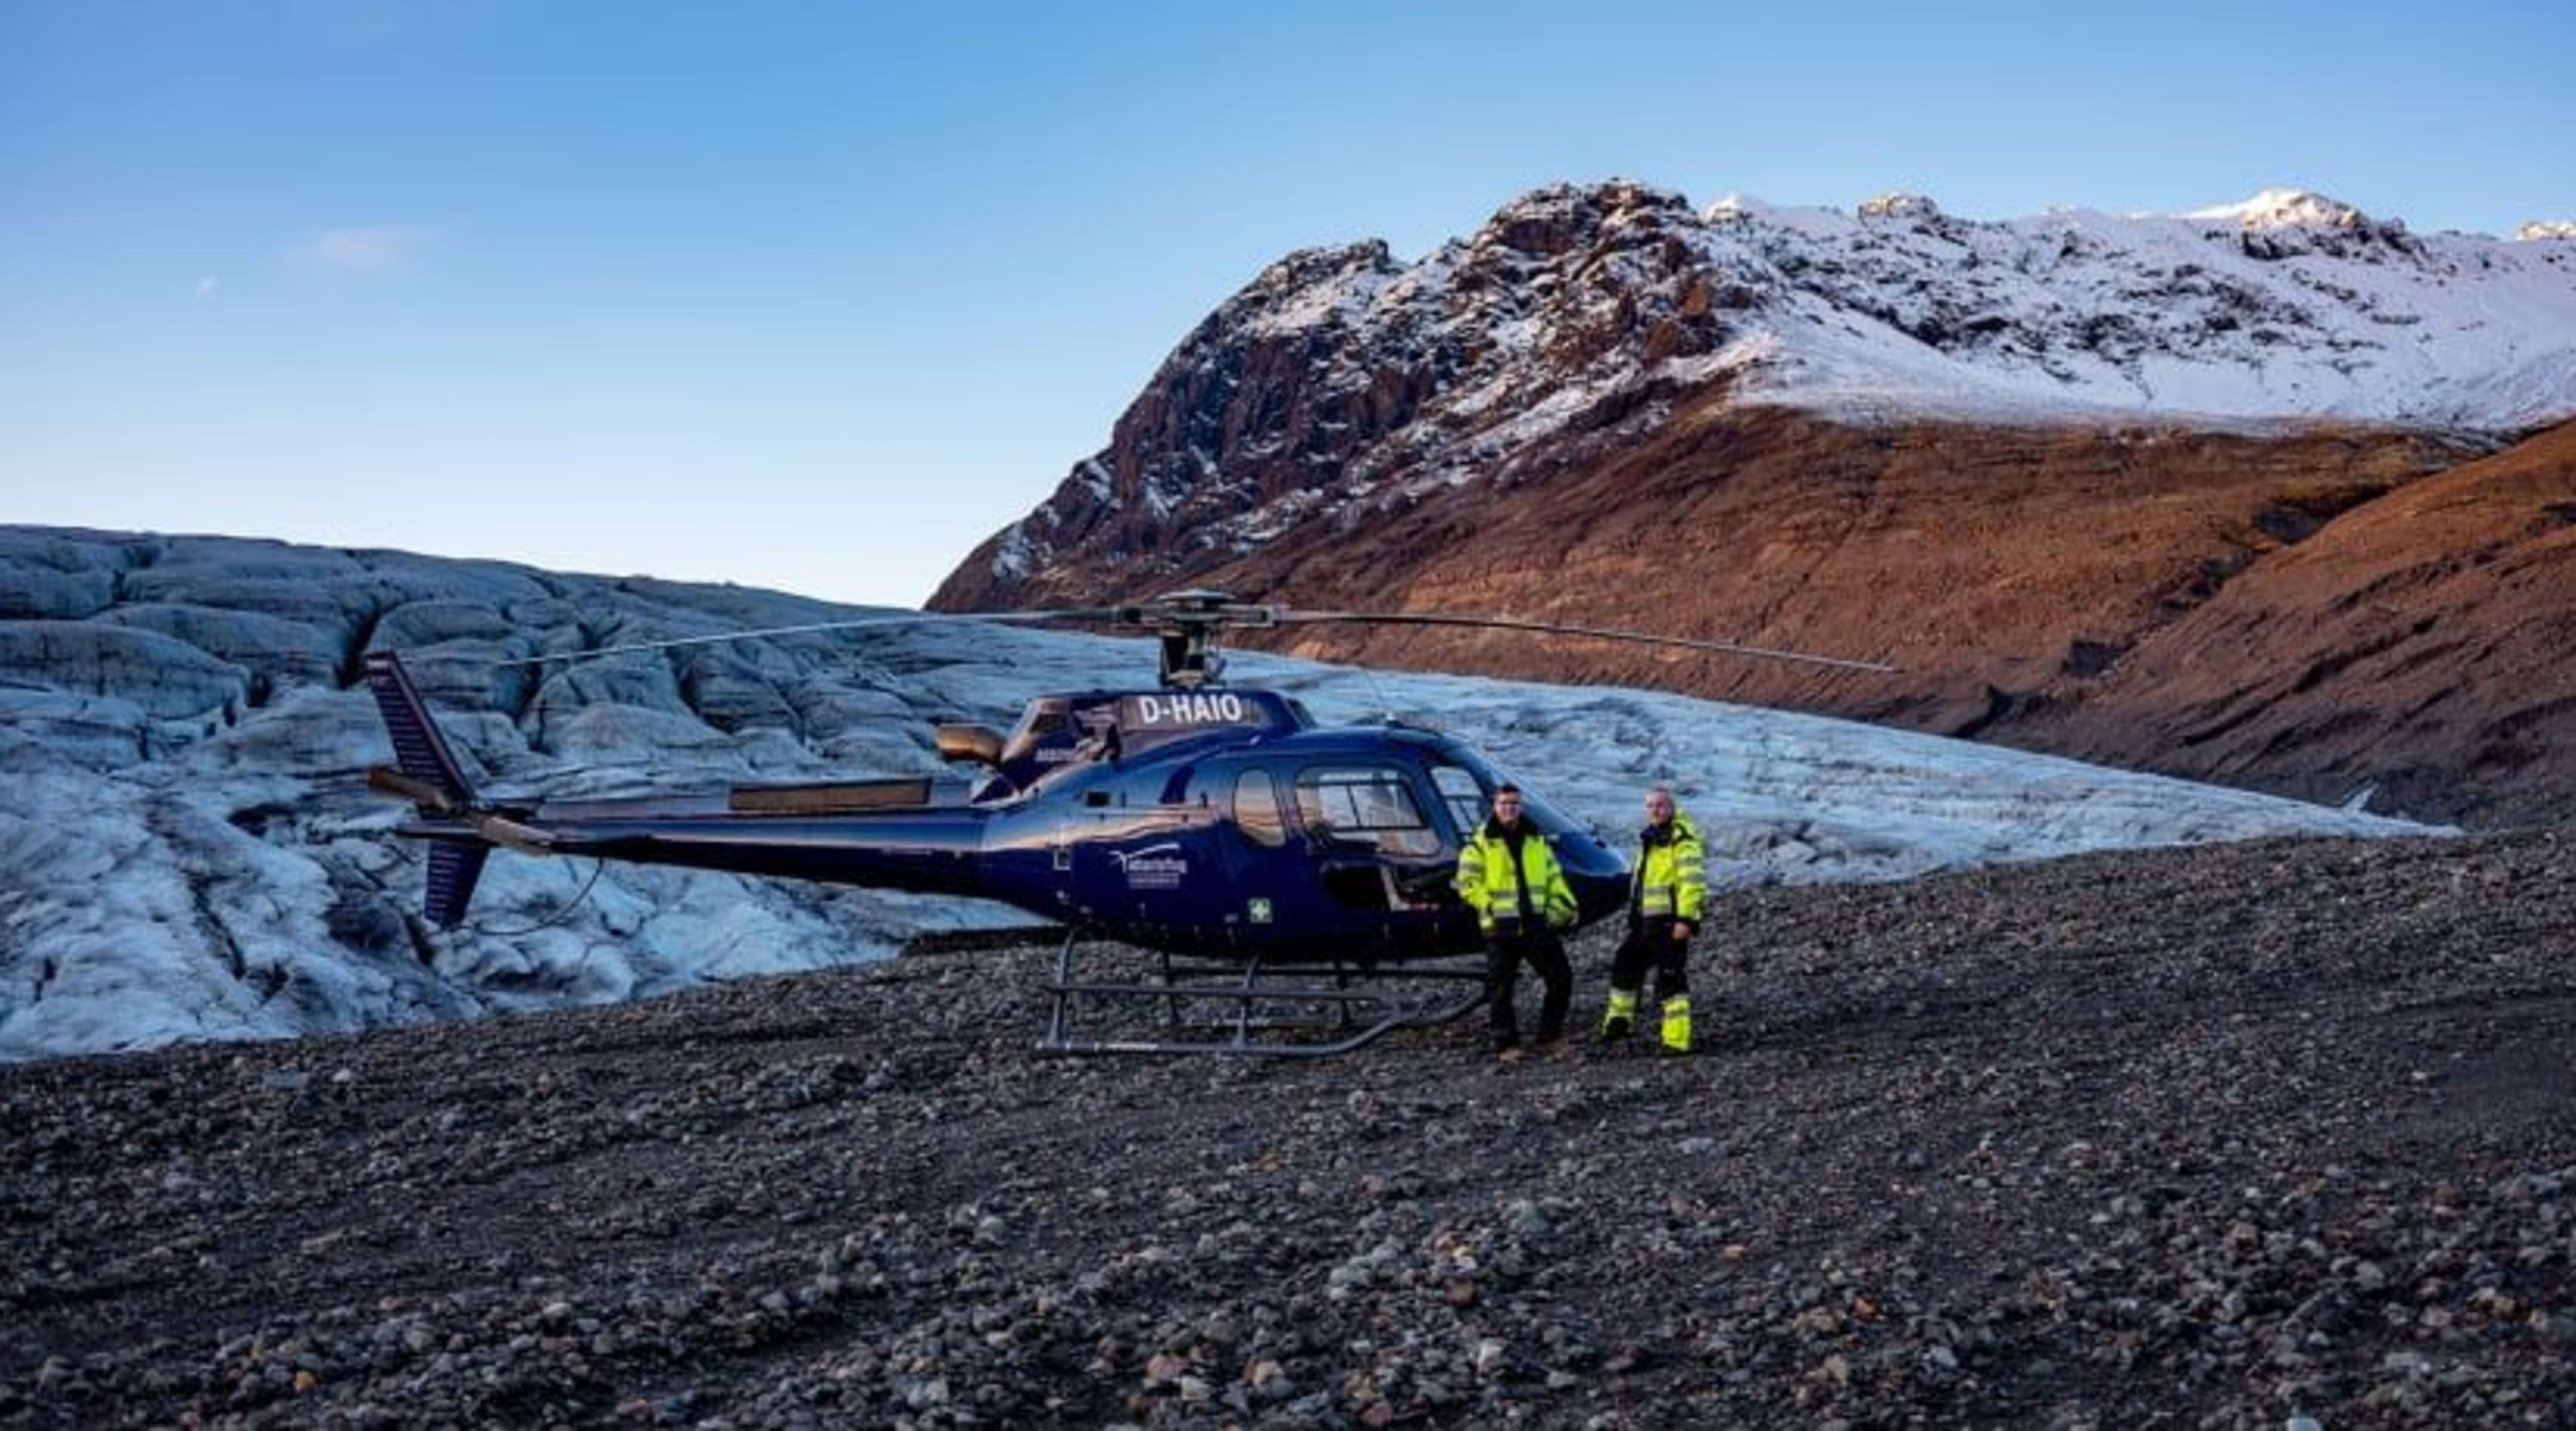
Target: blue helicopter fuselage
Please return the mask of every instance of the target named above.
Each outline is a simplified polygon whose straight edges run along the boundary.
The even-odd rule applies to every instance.
[[[1155,949],[1279,962],[1371,962],[1467,952],[1481,944],[1474,916],[1452,886],[1461,845],[1483,819],[1502,776],[1478,751],[1438,731],[1403,725],[1321,728],[1295,699],[1272,691],[1215,688],[1070,694],[1035,699],[1009,737],[959,726],[986,775],[973,789],[923,778],[748,787],[701,795],[523,802],[481,800],[469,787],[396,659],[372,659],[369,672],[403,763],[379,782],[421,806],[405,833],[438,842],[430,871],[430,917],[444,924],[460,918],[489,848],[656,863],[993,899],[1098,935]],[[1628,873],[1620,857],[1532,791],[1523,816],[1549,843],[1588,923],[1625,905]]]
[[[984,840],[985,894],[1141,945],[1180,952],[1371,960],[1460,952],[1481,944],[1475,918],[1452,887],[1459,852],[1503,778],[1479,753],[1443,733],[1392,727],[1298,729],[1248,740],[1213,733],[1157,747],[1150,755],[1082,766],[994,816]],[[1548,840],[1588,919],[1618,909],[1625,899],[1627,870],[1618,857],[1553,807],[1533,798],[1524,817]]]

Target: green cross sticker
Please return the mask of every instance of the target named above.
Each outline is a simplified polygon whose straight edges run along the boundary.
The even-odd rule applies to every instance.
[[[1272,902],[1266,898],[1251,898],[1247,905],[1247,916],[1250,923],[1257,924],[1269,924],[1272,920]]]

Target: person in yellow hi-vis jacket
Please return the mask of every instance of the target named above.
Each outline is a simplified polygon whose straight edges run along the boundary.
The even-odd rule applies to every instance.
[[[1696,827],[1677,807],[1669,788],[1658,785],[1646,792],[1644,807],[1646,820],[1632,877],[1627,935],[1614,955],[1607,1005],[1600,1032],[1604,1043],[1624,1040],[1636,1024],[1645,972],[1651,964],[1656,974],[1656,995],[1661,1007],[1660,1046],[1668,1053],[1688,1053],[1692,1046],[1692,1024],[1687,969],[1689,942],[1701,924],[1706,898],[1705,853]]]
[[[1545,984],[1537,1035],[1543,1045],[1561,1040],[1572,993],[1572,972],[1559,932],[1576,923],[1577,900],[1543,835],[1522,819],[1522,791],[1508,783],[1496,787],[1490,816],[1463,845],[1455,882],[1462,896],[1477,913],[1488,947],[1487,977],[1492,1038],[1499,1056],[1517,1058],[1520,1040],[1514,999],[1519,965],[1526,959]]]

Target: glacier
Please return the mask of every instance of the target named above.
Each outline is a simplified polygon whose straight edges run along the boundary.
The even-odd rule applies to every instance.
[[[1151,682],[1151,642],[951,620],[785,635],[571,665],[542,678],[501,662],[546,652],[895,614],[738,587],[557,574],[511,565],[232,538],[0,527],[0,1060],[96,1054],[186,1041],[284,1038],[628,1000],[714,981],[886,958],[923,932],[1038,925],[1030,915],[987,903],[669,869],[494,855],[468,922],[442,932],[421,921],[422,853],[392,832],[408,810],[367,790],[364,771],[392,755],[357,670],[366,649],[402,649],[450,735],[491,790],[552,796],[708,789],[730,783],[940,773],[933,723],[960,719],[1007,726],[1032,694]],[[2406,821],[1824,718],[1641,691],[1362,671],[1238,651],[1230,678],[1294,692],[1329,724],[1401,719],[1453,731],[1621,846],[1646,783],[1670,783],[1709,835],[1718,885],[1884,879],[2093,850],[2288,836],[2391,837],[2440,833]]]

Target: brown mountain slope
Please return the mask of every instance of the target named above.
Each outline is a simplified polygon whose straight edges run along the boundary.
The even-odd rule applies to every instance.
[[[1363,529],[1295,531],[1255,556],[1201,569],[1196,580],[1307,605],[1409,606],[1616,625],[1895,661],[1896,677],[1512,636],[1363,628],[1304,629],[1293,649],[1316,657],[1560,679],[1650,683],[1703,695],[1830,711],[1950,733],[2073,739],[2064,723],[2033,723],[2036,692],[2065,703],[2089,696],[2083,681],[2334,516],[2461,460],[2468,450],[2418,434],[2325,430],[2269,437],[2162,429],[2012,429],[1923,424],[1858,428],[1784,411],[1721,408],[1716,396],[1643,445],[1547,468],[1525,463],[1507,484],[1450,489]],[[2155,766],[2159,752],[2146,743],[2120,747],[2115,713],[2084,736],[2096,757]]]
[[[2003,739],[2088,756],[2332,799],[2367,781],[2382,786],[2382,803],[2413,812],[2528,819],[2563,814],[2576,784],[2576,440],[2574,423],[2351,510],[2296,547],[2266,555],[2199,607],[2153,633],[2096,681],[2059,680],[2045,705],[2000,726]]]

